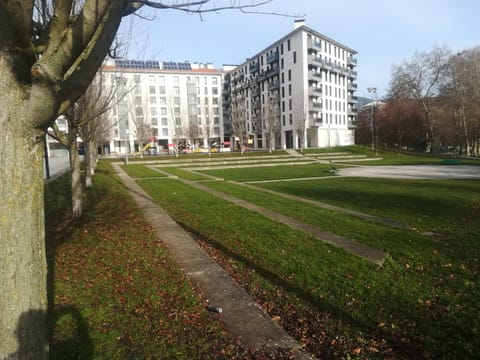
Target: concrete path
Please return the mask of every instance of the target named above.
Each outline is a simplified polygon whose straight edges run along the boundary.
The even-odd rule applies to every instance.
[[[387,258],[388,254],[384,252],[357,242],[354,240],[342,237],[332,233],[324,231],[312,225],[307,224],[282,214],[262,207],[247,201],[210,188],[197,182],[183,179],[178,180],[203,191],[205,191],[222,199],[233,203],[246,209],[261,214],[267,218],[298,230],[311,234],[325,242],[341,248],[350,253],[381,266]]]
[[[338,169],[338,175],[342,176],[357,177],[393,178],[414,179],[480,179],[480,166],[464,165],[404,165],[402,166],[362,166]]]
[[[232,336],[237,339],[246,347],[258,349],[291,349],[293,359],[313,359],[313,357],[302,352],[300,345],[268,316],[239,285],[235,283],[225,270],[215,263],[190,235],[183,230],[168,214],[153,201],[143,189],[120,168],[119,164],[113,164],[113,166],[123,183],[130,191],[139,208],[143,211],[147,220],[156,230],[160,239],[167,247],[172,256],[197,289],[211,305],[221,307],[224,311],[217,316]]]

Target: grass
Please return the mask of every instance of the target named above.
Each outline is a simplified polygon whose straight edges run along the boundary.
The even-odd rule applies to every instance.
[[[284,327],[318,357],[401,358],[423,357],[444,358],[474,358],[480,355],[478,305],[479,290],[477,285],[480,230],[478,220],[480,185],[473,181],[427,181],[368,179],[326,179],[322,180],[272,183],[261,185],[269,188],[403,221],[419,229],[440,232],[438,236],[426,237],[416,231],[392,229],[226,183],[212,182],[210,186],[335,233],[350,237],[388,251],[391,256],[381,269],[302,233],[297,232],[174,180],[141,180],[140,184],[179,222],[195,235],[198,239],[262,305]],[[299,166],[274,168],[238,169],[207,171],[214,175],[242,181],[283,176],[297,177]]]
[[[397,180],[340,178],[256,184],[263,187],[405,222],[418,230],[397,230],[225,182],[204,182],[209,186],[316,226],[387,251],[390,255],[382,268],[371,264],[306,234],[269,220],[173,179],[154,179],[138,165],[124,167],[202,245],[255,299],[269,314],[310,352],[320,358],[477,358],[480,354],[480,314],[478,279],[480,184],[474,181]],[[52,328],[52,358],[61,359],[72,353],[81,358],[252,358],[247,351],[233,343],[209,314],[205,313],[204,305],[155,239],[123,188],[112,178],[110,167],[104,164],[95,178],[96,186],[88,195],[88,211],[81,221],[72,224],[66,217],[68,182],[58,183],[46,195],[49,224],[50,261],[55,265],[55,304]],[[331,175],[329,165],[281,166],[201,171],[207,174],[237,181],[269,180]],[[207,178],[184,170],[180,167],[161,169],[194,181]],[[401,162],[413,164],[422,158],[407,156]],[[433,236],[420,235],[425,230],[440,233]]]
[[[168,358],[178,359],[240,357],[248,353],[229,338],[215,318],[205,310],[205,304],[173,262],[153,231],[136,208],[130,196],[114,176],[108,163],[100,163],[100,168],[94,178],[94,188],[87,193],[85,214],[80,220],[72,221],[68,215],[69,177],[65,176],[46,186],[46,208],[50,298],[51,310],[51,359],[116,359],[135,358],[139,359]]]
[[[123,165],[122,168],[128,168],[129,176],[136,178],[161,177],[165,177],[165,175],[158,172],[149,168],[144,165],[135,164],[131,164],[129,165]]]
[[[222,178],[226,180],[233,180],[241,182],[272,180],[288,179],[310,177],[318,177],[333,176],[331,165],[316,164],[306,165],[283,165],[271,166],[243,168],[214,169],[210,170],[203,170],[199,172]]]

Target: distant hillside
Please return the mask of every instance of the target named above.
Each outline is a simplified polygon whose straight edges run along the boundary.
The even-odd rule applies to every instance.
[[[373,99],[358,96],[357,99],[357,108],[359,109],[363,107],[365,105],[373,101]]]

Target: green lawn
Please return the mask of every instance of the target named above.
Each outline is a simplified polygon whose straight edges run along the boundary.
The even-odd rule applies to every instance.
[[[226,182],[203,182],[208,186],[329,231],[386,251],[390,255],[381,268],[302,232],[296,231],[173,179],[159,178],[160,174],[133,164],[124,168],[235,278],[276,321],[318,358],[370,359],[451,358],[474,359],[480,357],[480,293],[478,285],[480,245],[480,181],[450,181],[332,178],[255,184],[262,187],[404,222],[415,229],[399,230]],[[87,210],[83,219],[73,223],[68,220],[68,183],[64,178],[47,186],[46,201],[50,268],[55,270],[51,297],[55,299],[52,321],[52,359],[81,358],[207,358],[250,359],[251,355],[232,341],[212,316],[205,312],[205,306],[173,263],[107,164],[103,163],[94,178],[94,188],[87,196]],[[203,173],[237,181],[250,181],[329,176],[332,166],[306,165],[208,170]],[[209,178],[183,170],[180,166],[159,168],[165,171],[195,181]],[[436,233],[431,236],[421,235],[425,231]]]
[[[232,358],[247,356],[249,351],[240,347],[231,339],[214,317],[205,310],[206,304],[193,290],[191,285],[174,263],[152,229],[137,210],[131,197],[113,174],[110,165],[101,162],[94,178],[94,188],[87,193],[85,214],[80,220],[72,221],[69,216],[69,177],[65,176],[46,185],[46,202],[47,240],[49,271],[49,294],[51,309],[50,323],[51,333],[50,359],[181,359]],[[128,167],[133,171],[140,171],[132,167]]]
[[[200,172],[222,178],[226,180],[233,180],[241,182],[288,179],[310,177],[322,177],[334,175],[332,166],[324,164],[296,165],[286,165],[282,164],[277,166],[265,166],[241,168],[203,170]]]
[[[303,233],[295,231],[174,180],[139,180],[140,184],[180,223],[197,236],[198,240],[209,250],[274,318],[318,357],[408,358],[417,357],[452,358],[474,358],[480,355],[479,328],[478,278],[480,183],[473,181],[427,181],[368,179],[339,179],[269,183],[261,186],[405,222],[418,230],[399,230],[338,214],[234,185],[220,182],[205,183],[212,187],[320,227],[325,230],[349,237],[387,251],[390,255],[383,267],[370,264]],[[240,181],[319,175],[312,165],[298,171],[303,166],[280,166],[273,168],[235,169],[209,171],[205,173]],[[434,236],[420,235],[424,231],[441,233]]]

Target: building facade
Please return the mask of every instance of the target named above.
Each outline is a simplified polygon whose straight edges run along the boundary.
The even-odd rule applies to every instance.
[[[172,144],[182,147],[197,148],[207,147],[215,143],[221,143],[223,139],[222,86],[224,72],[213,68],[212,64],[204,64],[184,62],[180,63],[169,62],[147,61],[109,60],[103,66],[102,71],[107,88],[114,89],[116,98],[110,114],[111,128],[109,136],[109,145],[107,151],[120,154],[147,151],[154,153],[168,150]]]
[[[288,148],[325,147],[353,144],[357,111],[356,107],[357,73],[355,69],[357,65],[356,51],[307,27],[302,21],[295,21],[295,30],[285,36],[228,73],[225,77],[224,89],[224,120],[226,132],[231,134],[238,139],[240,132],[244,130],[249,146],[256,148]],[[242,122],[246,123],[245,129],[238,129]]]
[[[108,60],[102,68],[107,86],[115,89],[117,98],[110,117],[112,124],[109,151],[113,153],[138,152],[146,146],[152,151],[166,150],[173,144],[194,149],[210,147],[214,144],[239,144],[258,149],[276,149],[341,146],[354,144],[354,135],[357,114],[356,51],[305,26],[304,21],[296,21],[294,30],[238,66],[224,65],[222,69],[216,69],[210,64],[115,60]]]

